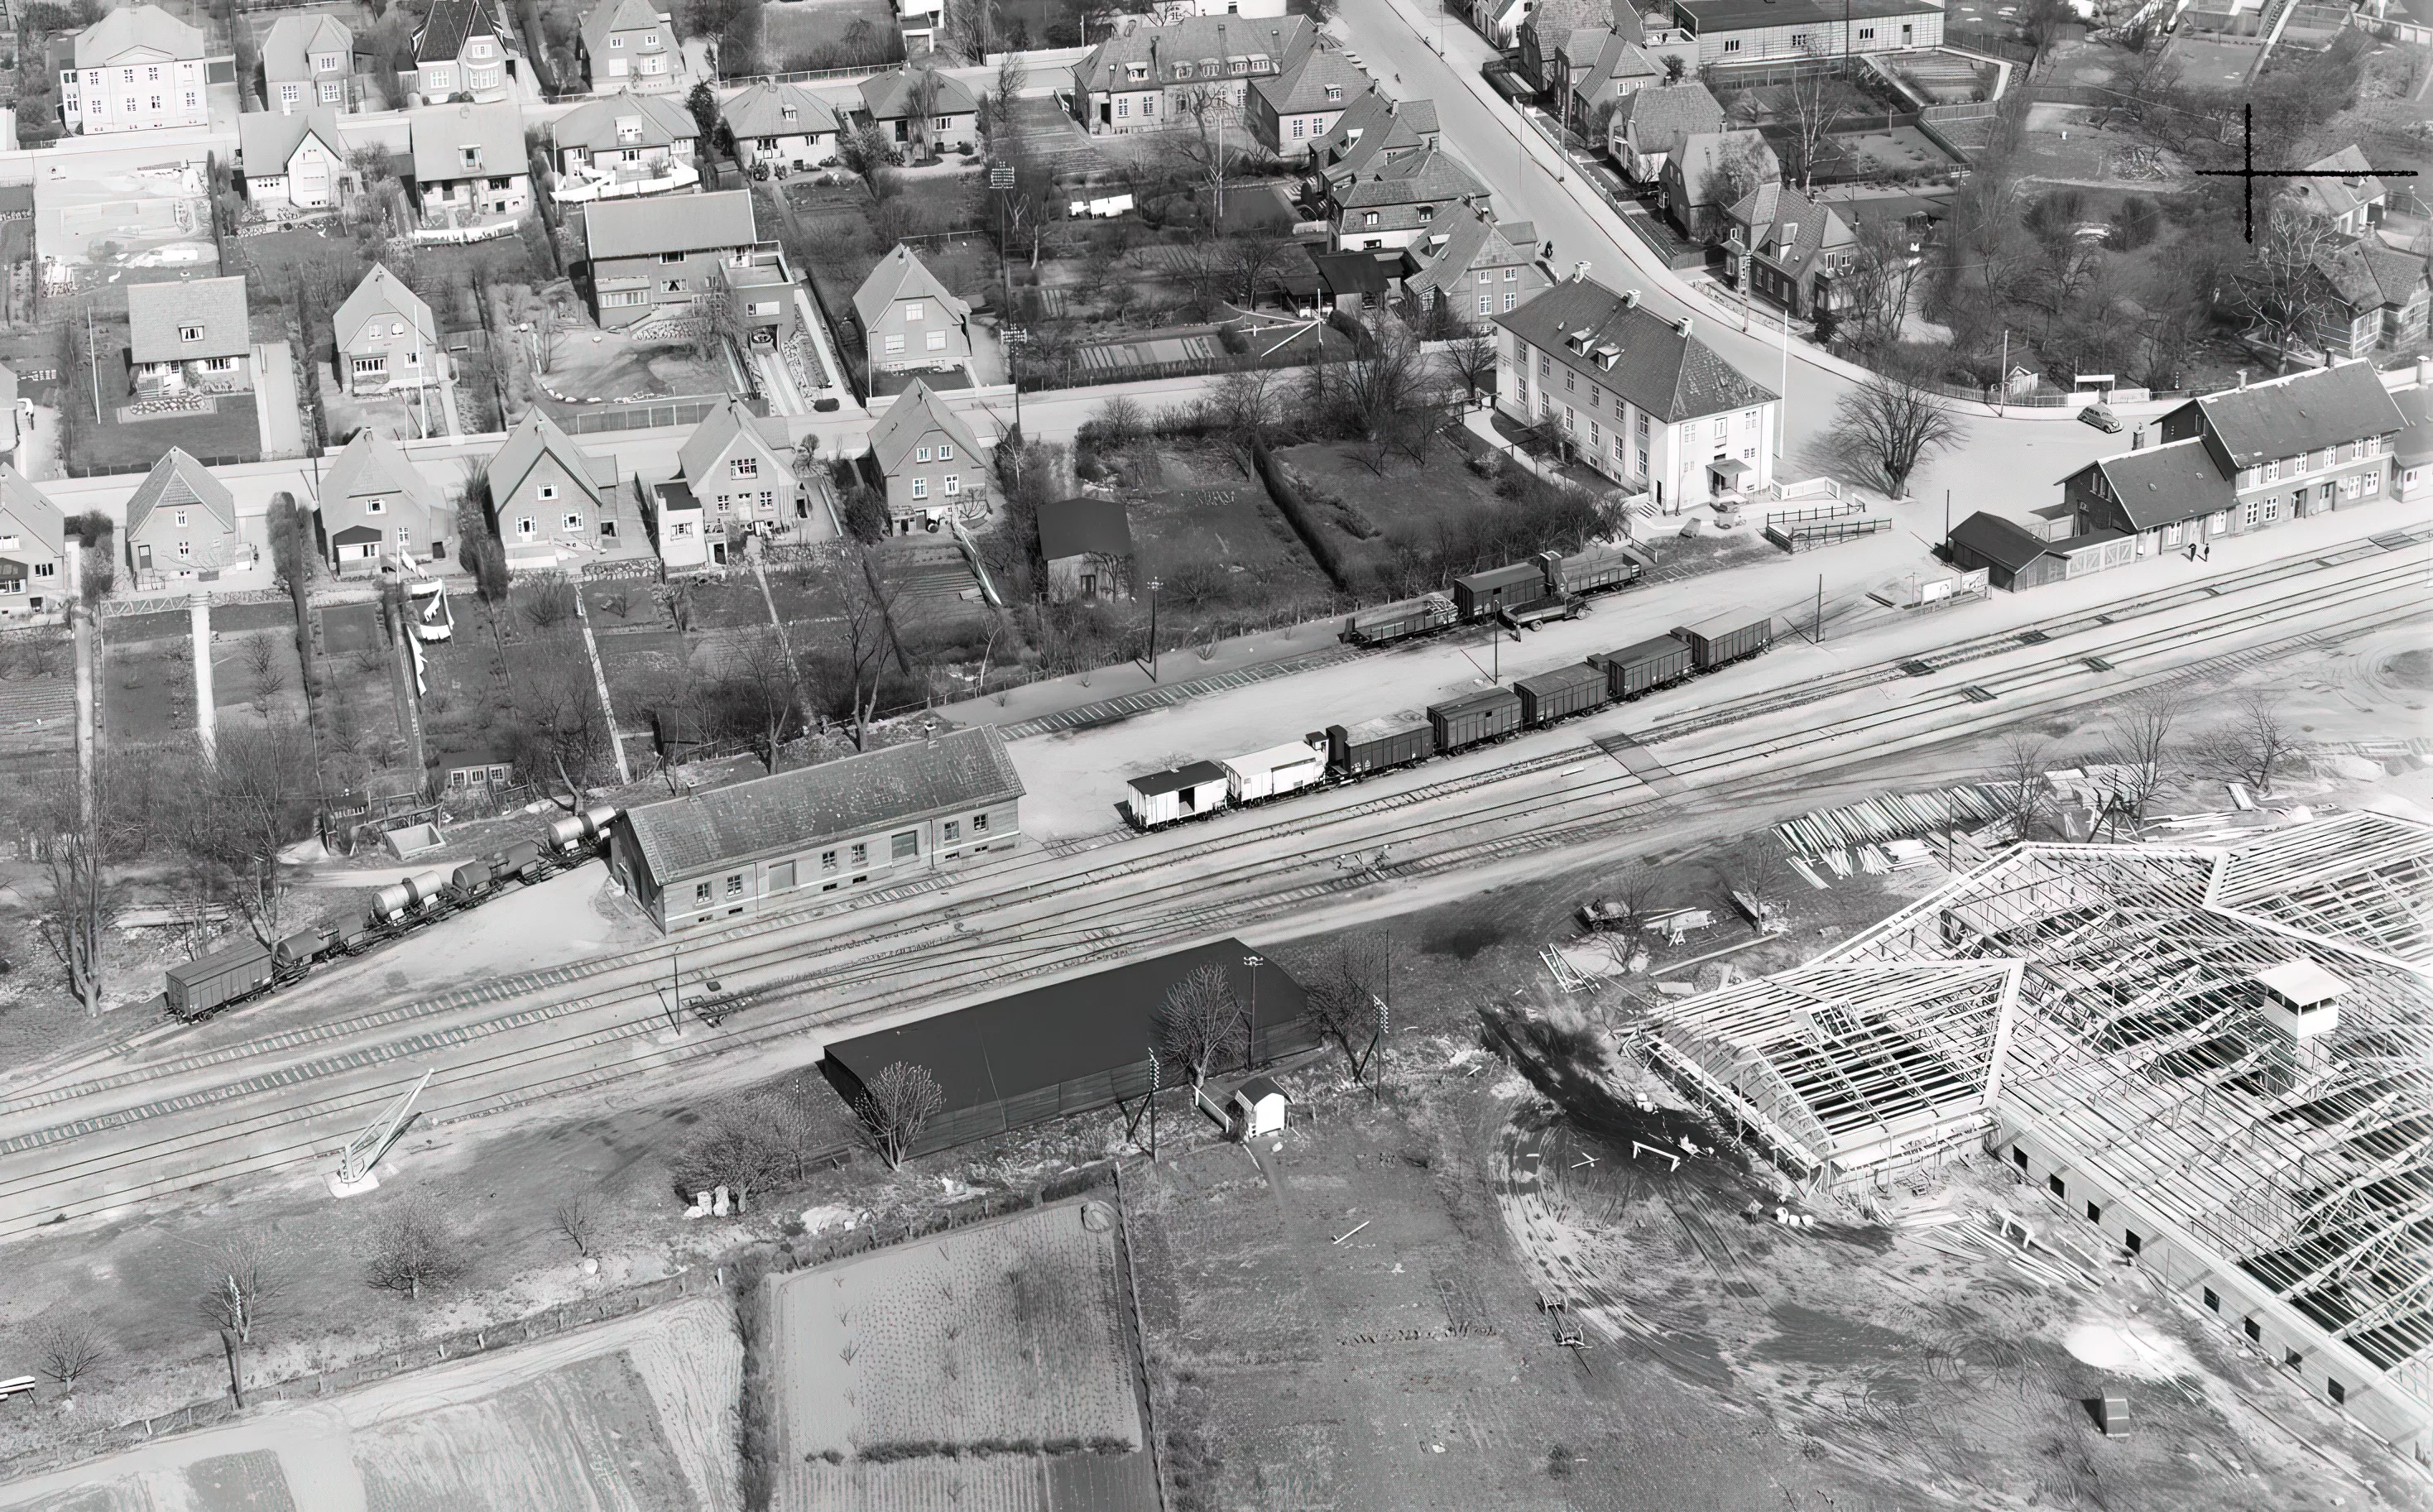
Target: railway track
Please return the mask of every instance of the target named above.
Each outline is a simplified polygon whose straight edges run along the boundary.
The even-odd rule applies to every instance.
[[[886,1010],[924,1006],[1256,919],[1383,879],[1410,879],[1627,828],[1661,801],[1642,783],[1587,746],[1573,746],[1277,824],[1231,829],[1073,876],[1024,881],[1041,862],[1075,853],[1038,854],[986,879],[995,890],[923,919],[869,922],[856,936],[822,943],[823,970],[801,971],[803,941],[760,941],[711,968],[759,999],[815,985],[819,1001],[782,1002],[672,1044],[657,1043],[659,984],[635,982],[373,1045],[104,1114],[26,1130],[0,1143],[0,1160],[218,1105],[231,1109],[202,1138],[174,1130],[0,1181],[0,1235],[140,1198],[315,1159],[332,1139],[298,1133],[305,1124],[366,1115],[413,1077],[365,1079],[351,1075],[595,1011],[643,1007],[641,1015],[568,1026],[570,1032],[451,1062],[427,1094],[427,1116],[436,1123],[474,1117],[785,1040]],[[1927,710],[1915,705],[1858,711],[1794,739],[1744,743],[1680,757],[1680,770],[1704,776],[1763,755],[1768,783],[1847,760],[1830,750],[1895,722],[1915,733]],[[1404,844],[1414,853],[1377,871],[1319,873],[1280,892],[1273,884],[1341,858],[1346,839],[1334,838],[1140,887],[1133,879],[1267,840],[1350,828],[1353,848]],[[2080,655],[2067,654],[1982,678],[1999,688],[1991,705],[1942,688],[1934,708],[1968,707],[1977,722],[2011,718],[2089,675]],[[2257,610],[2229,607],[2192,625],[2162,627],[2105,641],[2101,654],[2115,662],[2195,648],[2257,627]],[[1550,772],[1580,779],[1473,806],[1457,818],[1467,831],[1524,820],[1520,832],[1448,841],[1443,817],[1396,818],[1413,806]],[[63,1089],[40,1098],[47,1106],[258,1055],[312,1031],[296,1031]],[[2399,564],[2267,618],[2340,609],[2415,584],[2422,570]],[[307,1101],[239,1113],[247,1098],[343,1078],[350,1084]],[[1016,911],[1027,904],[1053,922],[969,927],[962,913]],[[415,1005],[344,1021],[340,1033],[365,1033],[369,1021],[411,1023]],[[923,990],[904,994],[896,966],[911,954],[924,956]],[[126,1179],[154,1162],[181,1166],[128,1184]],[[106,1194],[73,1196],[70,1187],[111,1178]],[[21,1097],[0,1105],[0,1114],[33,1112],[36,1103]],[[894,903],[936,889],[927,883],[898,890]],[[2394,620],[2418,611],[2412,603],[2384,609]],[[656,951],[627,957],[657,968]],[[1931,739],[1966,732],[1936,724]],[[730,943],[768,931],[728,931]],[[1357,821],[1387,817],[1383,830]]]

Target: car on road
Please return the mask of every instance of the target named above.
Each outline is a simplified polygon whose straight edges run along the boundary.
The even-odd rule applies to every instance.
[[[2121,425],[2117,416],[2104,404],[2097,403],[2084,407],[2076,417],[2081,421],[2105,433],[2115,433],[2120,431]]]

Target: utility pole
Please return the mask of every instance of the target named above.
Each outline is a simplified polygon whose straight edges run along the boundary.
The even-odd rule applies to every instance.
[[[96,627],[92,610],[82,600],[83,549],[78,545],[68,550],[68,611],[74,637],[76,671],[75,704],[76,719],[76,742],[78,774],[78,817],[81,829],[90,841],[95,828],[95,707]]]
[[[94,418],[97,424],[101,418],[101,405],[98,388],[98,356],[94,331],[92,309],[89,303],[87,310],[88,342],[88,363],[94,407]]]
[[[1998,398],[1997,401],[1998,416],[2006,417],[2006,410],[2008,381],[2008,364],[2007,357],[2008,334],[2006,327],[2002,333],[2001,356],[1998,375]]]
[[[1951,490],[1946,489],[1946,505],[1944,513],[1944,537],[1948,547],[1950,532]]]
[[[1149,649],[1149,670],[1153,685],[1158,681],[1158,593],[1162,585],[1160,579],[1152,578],[1147,584],[1150,599]]]
[[[1823,597],[1824,576],[1820,573],[1817,586],[1814,629],[1814,643],[1821,646],[1823,636],[1822,603]]]

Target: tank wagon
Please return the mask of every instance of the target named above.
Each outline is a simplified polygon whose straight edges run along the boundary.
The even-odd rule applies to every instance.
[[[522,841],[447,872],[423,871],[379,889],[361,916],[330,916],[281,938],[271,946],[247,939],[167,971],[162,996],[168,1015],[193,1022],[297,981],[321,963],[363,953],[441,918],[483,903],[513,884],[532,885],[582,863],[603,851],[616,808],[597,807],[553,822],[546,841]]]

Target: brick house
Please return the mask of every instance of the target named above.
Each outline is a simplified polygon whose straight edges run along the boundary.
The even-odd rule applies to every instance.
[[[990,473],[979,439],[968,423],[921,381],[916,380],[895,397],[870,433],[870,458],[883,484],[891,527],[897,535],[910,535],[916,528],[935,531],[949,518],[969,521],[984,520],[989,511]]]
[[[781,174],[829,165],[837,160],[839,123],[835,110],[823,97],[801,86],[763,81],[747,87],[723,104],[720,117],[733,138],[736,161],[748,170],[766,163]]]
[[[876,378],[883,373],[970,367],[969,305],[951,295],[909,247],[899,244],[873,271],[856,292],[852,302],[870,373]]]
[[[670,25],[662,20],[654,0],[602,0],[583,19],[577,38],[578,61],[592,91],[629,90],[647,95],[680,91],[684,80],[676,42]]]
[[[361,394],[417,388],[440,381],[447,363],[435,319],[428,304],[383,264],[375,263],[332,315],[332,334],[348,393]]]
[[[613,498],[619,482],[616,459],[587,452],[537,408],[517,425],[488,465],[491,525],[504,547],[512,569],[555,569],[569,556],[593,552],[616,543]]]
[[[1074,67],[1074,110],[1084,127],[1094,135],[1154,131],[1209,111],[1237,118],[1244,110],[1251,83],[1294,70],[1316,44],[1316,33],[1304,17],[1249,18],[1230,15],[1189,18],[1165,25],[1132,24],[1099,43]]]
[[[1436,226],[1429,236],[1405,250],[1404,292],[1424,304],[1441,304],[1451,315],[1467,324],[1482,325],[1495,314],[1508,313],[1551,286],[1553,281],[1538,263],[1535,229],[1531,222],[1498,223],[1486,205],[1473,205]]]
[[[723,286],[719,273],[725,263],[749,261],[764,246],[757,234],[751,194],[742,188],[706,194],[610,201],[588,206],[584,222],[594,317],[610,330],[630,326],[667,307],[688,308],[704,292]]]
[[[1835,310],[1848,303],[1846,280],[1857,257],[1857,235],[1828,204],[1778,182],[1761,184],[1726,212],[1730,233],[1742,250],[1727,265],[1728,273],[1745,290],[1801,318],[1812,318],[1820,309]]]
[[[2362,357],[2377,349],[2408,346],[2426,335],[2428,305],[2433,305],[2433,286],[2429,286],[2426,257],[2388,247],[2376,237],[2359,237],[2322,250],[2311,264],[2321,300],[2307,323],[2305,339],[2333,357]]]
[[[349,111],[360,109],[362,101],[354,86],[354,41],[351,29],[339,18],[324,13],[281,16],[264,35],[260,49],[264,101],[272,111],[286,114],[315,108]]]
[[[509,97],[513,32],[489,0],[434,0],[415,36],[415,86],[423,102],[447,102],[461,94],[480,103],[502,102]]]
[[[1489,191],[1462,163],[1442,149],[1424,148],[1380,161],[1353,175],[1327,175],[1327,215],[1333,250],[1394,250],[1427,242],[1439,216],[1450,219],[1486,203]]]
[[[436,487],[407,458],[396,443],[369,429],[357,434],[322,471],[316,503],[316,533],[324,558],[341,578],[377,574],[402,556],[417,560],[446,560],[452,518]]]
[[[141,586],[156,586],[174,581],[214,581],[223,570],[251,563],[252,553],[240,538],[233,495],[195,458],[174,447],[158,461],[128,501],[125,537],[126,565]]]
[[[1726,228],[1728,207],[1756,186],[1781,179],[1780,161],[1758,129],[1727,129],[1685,134],[1668,150],[1658,178],[1666,215],[1683,235],[1697,238],[1719,237]]]
[[[241,277],[128,285],[129,357],[135,392],[142,398],[162,398],[196,392],[246,392],[253,388],[252,357],[245,279]]]

